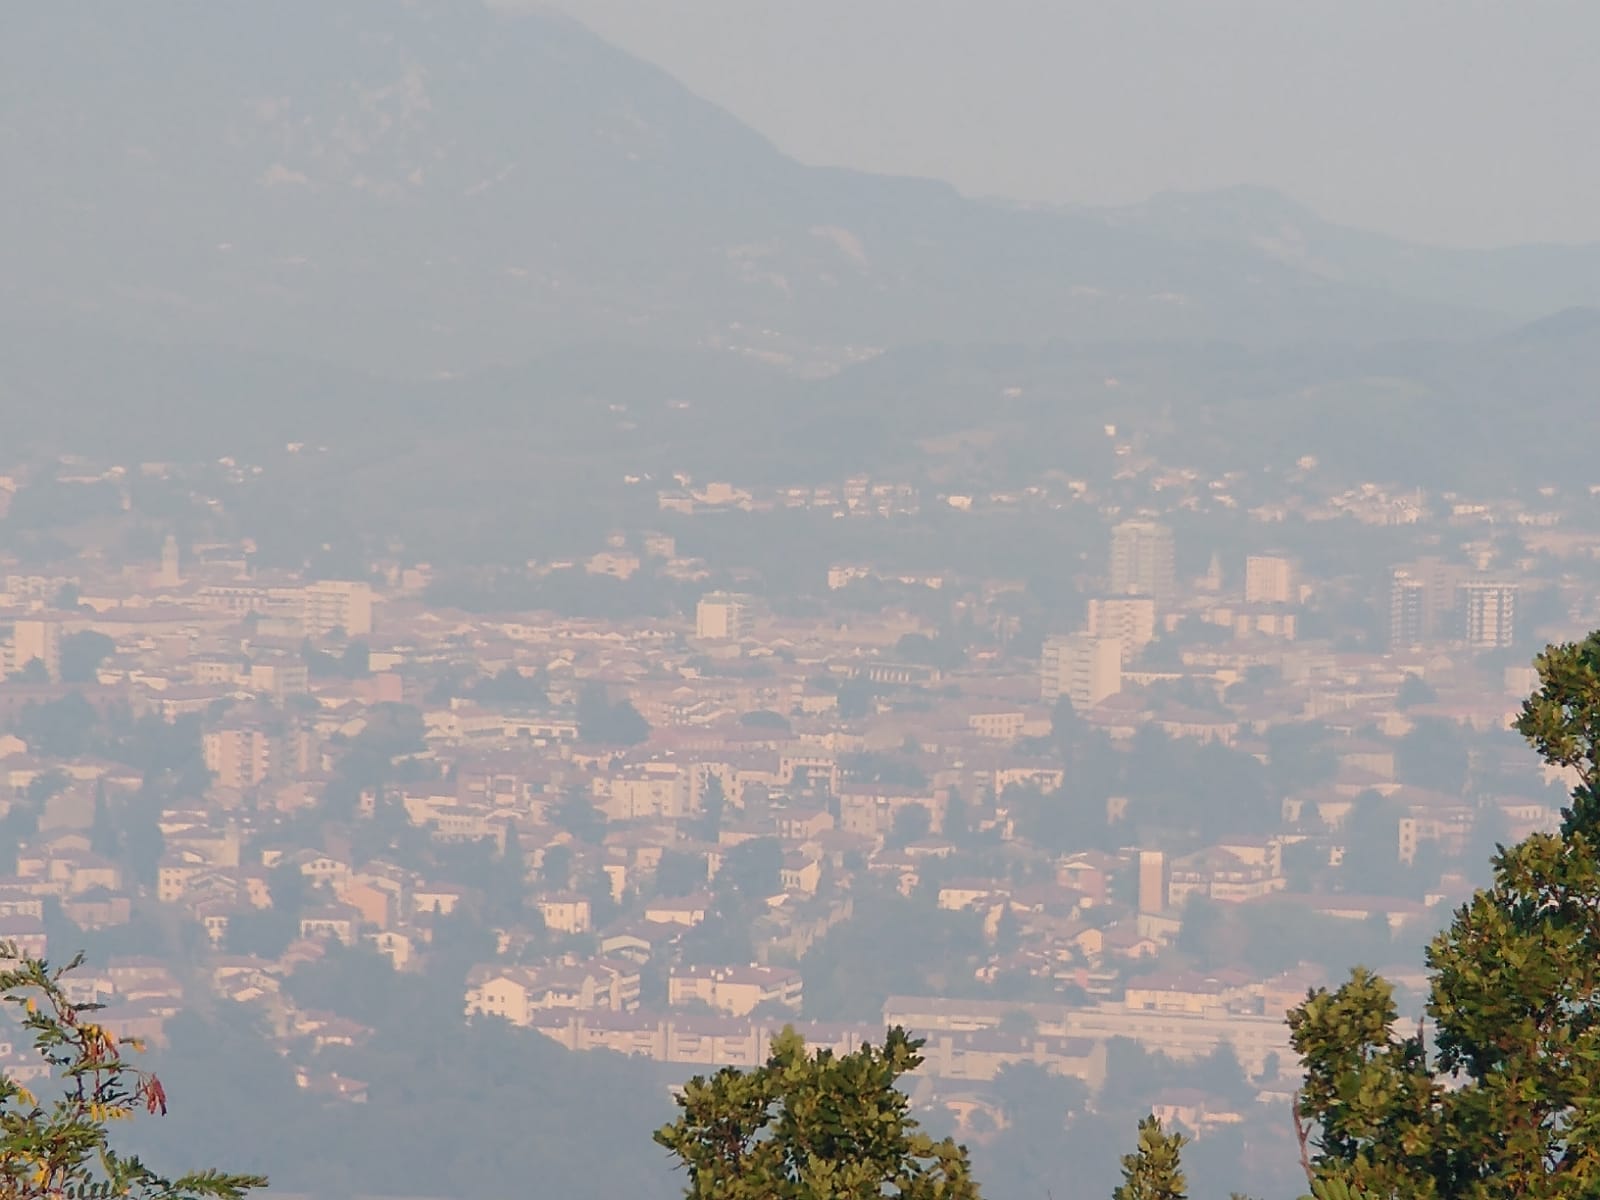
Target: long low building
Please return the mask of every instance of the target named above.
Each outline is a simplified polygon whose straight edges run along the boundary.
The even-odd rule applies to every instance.
[[[528,1026],[572,1050],[606,1050],[661,1062],[714,1067],[753,1067],[765,1062],[781,1024],[708,1016],[666,1016],[644,1012],[557,1012],[529,1012]],[[912,1028],[911,1033],[924,1037],[922,1074],[950,1080],[989,1081],[1010,1064],[1029,1063],[1083,1080],[1093,1090],[1104,1082],[1106,1066],[1105,1039],[1010,1033],[993,1030],[936,1033]],[[867,1042],[881,1042],[885,1029],[876,1026],[826,1023],[793,1022],[794,1027],[812,1048],[827,1048],[838,1054],[851,1053]]]
[[[1243,1067],[1254,1074],[1265,1070],[1270,1056],[1285,1066],[1295,1061],[1286,1021],[1280,1016],[1218,1011],[1194,1013],[1129,1009],[1122,1001],[1087,1007],[898,996],[885,1002],[884,1023],[897,1024],[931,1039],[944,1032],[967,1033],[999,1029],[1006,1020],[1026,1013],[1040,1035],[1101,1043],[1117,1038],[1129,1039],[1148,1052],[1158,1052],[1174,1058],[1192,1059],[1206,1056],[1223,1043],[1231,1044]]]

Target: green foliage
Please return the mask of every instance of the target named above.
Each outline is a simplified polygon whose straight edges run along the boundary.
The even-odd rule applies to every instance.
[[[657,895],[664,897],[678,897],[690,895],[704,887],[707,881],[707,865],[705,855],[673,850],[665,850],[655,872],[655,890]],[[550,852],[546,851],[547,859]]]
[[[1267,774],[1274,795],[1283,795],[1316,787],[1333,779],[1338,769],[1338,759],[1326,740],[1327,733],[1320,725],[1299,722],[1275,725],[1268,729],[1265,736],[1269,751]]]
[[[902,847],[927,837],[931,830],[932,815],[928,807],[922,804],[912,803],[902,807],[895,813],[888,844],[895,847]]]
[[[1304,1080],[1295,1108],[1296,1127],[1314,1200],[1479,1200],[1518,1195],[1543,1200],[1600,1195],[1600,821],[1600,633],[1580,643],[1548,648],[1536,661],[1541,687],[1525,704],[1515,727],[1549,763],[1570,770],[1577,780],[1560,834],[1538,834],[1495,856],[1493,884],[1464,905],[1425,952],[1431,978],[1424,1023],[1403,1031],[1390,984],[1360,967],[1337,990],[1317,989],[1289,1015],[1292,1045],[1302,1061]],[[1128,1159],[1129,1171],[1147,1166],[1147,1127],[1141,1127],[1141,1153]],[[1465,766],[1451,755],[1451,782]]]
[[[1122,1161],[1124,1181],[1113,1193],[1114,1200],[1186,1200],[1186,1180],[1180,1164],[1180,1151],[1186,1140],[1180,1133],[1165,1134],[1159,1120],[1152,1115],[1140,1122],[1138,1147],[1135,1153],[1125,1156]]]
[[[9,675],[8,681],[31,685],[46,685],[51,682],[48,668],[43,661],[35,656]]]
[[[339,656],[315,648],[308,638],[302,645],[302,656],[310,676],[317,679],[357,679],[370,675],[369,650],[367,644],[360,640],[351,641]]]
[[[809,1054],[801,1037],[788,1027],[775,1039],[767,1063],[748,1072],[732,1068],[689,1081],[679,1099],[680,1119],[656,1132],[656,1141],[674,1154],[690,1174],[685,1196],[692,1200],[873,1200],[883,1196],[912,1200],[978,1200],[966,1149],[949,1138],[936,1141],[920,1129],[895,1081],[921,1064],[920,1042],[898,1027],[890,1029],[881,1048],[865,1045],[854,1053],[838,1056],[826,1049]]]
[[[591,796],[580,786],[574,786],[568,790],[554,807],[551,814],[552,823],[581,842],[598,845],[604,837],[606,821],[604,814],[597,808]]]
[[[950,993],[959,982],[972,979],[972,971],[985,949],[979,920],[974,913],[939,910],[933,903],[904,898],[891,889],[859,888],[852,918],[825,935],[802,959],[807,1016],[827,1020],[871,1020],[877,1017],[890,994],[922,995]]]
[[[1241,1103],[1248,1103],[1255,1093],[1230,1043],[1221,1042],[1206,1056],[1193,1059],[1174,1059],[1158,1052],[1145,1051],[1138,1043],[1126,1038],[1114,1038],[1107,1041],[1107,1079],[1095,1103],[1102,1110],[1133,1107],[1153,1093],[1166,1088],[1194,1088]]]
[[[736,897],[747,903],[758,904],[780,890],[783,855],[782,843],[777,838],[761,837],[741,842],[730,848],[724,856],[714,881],[716,894],[723,899]]]
[[[966,655],[962,647],[942,637],[934,638],[918,633],[907,633],[897,641],[894,653],[895,658],[903,662],[930,666],[946,670],[957,668],[965,662]]]
[[[693,825],[696,836],[703,840],[717,842],[723,816],[726,808],[726,794],[721,778],[715,775],[710,775],[701,793],[701,816]]]
[[[1198,831],[1203,825],[1247,832],[1268,832],[1277,827],[1281,811],[1276,799],[1268,793],[1266,768],[1252,756],[1219,743],[1169,737],[1151,725],[1137,732],[1124,762],[1121,790],[1129,799],[1130,818],[1139,826]]]
[[[544,672],[540,671],[528,676],[513,666],[507,665],[497,674],[479,679],[467,690],[467,694],[481,703],[525,705],[543,708],[548,704]]]
[[[577,705],[577,716],[581,738],[588,743],[629,746],[647,741],[650,736],[650,726],[628,699],[613,705],[609,700],[603,686],[591,685],[584,688]]]
[[[1600,632],[1594,632],[1582,642],[1548,647],[1535,661],[1541,686],[1524,704],[1514,727],[1550,763],[1577,773],[1571,806],[1565,812],[1565,831],[1593,831],[1600,822]]]
[[[929,782],[926,773],[914,762],[900,756],[874,751],[865,751],[841,756],[839,766],[848,780],[865,784],[921,789],[927,787]]]
[[[1460,795],[1465,791],[1469,776],[1469,758],[1467,744],[1459,726],[1452,722],[1435,718],[1420,720],[1395,746],[1395,772],[1400,782],[1431,789],[1452,795]]]
[[[1437,698],[1437,694],[1421,675],[1407,674],[1397,691],[1396,700],[1396,707],[1402,711],[1415,705],[1433,703]]]
[[[31,1033],[35,1049],[57,1077],[56,1096],[47,1103],[11,1078],[0,1076],[0,1194],[12,1200],[82,1195],[128,1196],[140,1200],[234,1200],[268,1182],[261,1176],[228,1174],[208,1169],[168,1179],[111,1145],[110,1126],[133,1118],[138,1111],[166,1114],[166,1091],[156,1075],[136,1069],[125,1058],[126,1052],[142,1049],[136,1041],[122,1042],[91,1018],[98,1005],[73,1005],[64,990],[63,977],[81,964],[81,958],[53,971],[44,961],[22,955],[14,944],[0,944],[0,997],[22,1009],[21,1027]]]
[[[168,1119],[139,1127],[139,1150],[151,1164],[182,1163],[194,1147],[207,1147],[224,1161],[271,1175],[274,1192],[333,1197],[375,1196],[494,1197],[660,1197],[672,1191],[651,1136],[666,1109],[670,1070],[636,1057],[569,1052],[544,1036],[495,1019],[461,1020],[462,968],[452,979],[429,970],[380,976],[386,995],[361,998],[375,1005],[372,1037],[353,1046],[330,1046],[306,1065],[369,1085],[367,1103],[322,1099],[296,1085],[295,1064],[281,1055],[266,1014],[252,1005],[223,1004],[204,1015],[192,1008],[168,1021],[161,1077],[179,1100]],[[362,968],[345,976],[350,987],[372,986],[374,976]]]
[[[1311,1178],[1326,1189],[1341,1183],[1376,1197],[1590,1196],[1600,1190],[1600,901],[1600,859],[1593,825],[1600,707],[1600,639],[1593,635],[1582,644],[1553,647],[1538,659],[1541,688],[1525,705],[1516,727],[1549,762],[1573,769],[1579,780],[1562,834],[1534,836],[1497,856],[1493,886],[1476,894],[1426,952],[1433,979],[1426,1011],[1435,1029],[1399,1035],[1390,987],[1362,970],[1335,992],[1316,991],[1290,1017],[1293,1044],[1306,1065],[1298,1116],[1313,1123]]]
[[[102,661],[116,651],[114,639],[94,630],[82,630],[62,637],[60,643],[60,671],[62,683],[93,683],[96,679],[96,673]]]
[[[740,724],[748,728],[769,729],[786,733],[792,728],[789,719],[780,713],[771,710],[761,709],[740,714]]]
[[[64,791],[71,784],[71,777],[58,768],[51,768],[36,776],[28,785],[25,795],[29,803],[42,804]]]

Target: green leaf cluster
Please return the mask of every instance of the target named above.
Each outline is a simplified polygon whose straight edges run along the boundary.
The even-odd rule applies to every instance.
[[[1124,1182],[1115,1189],[1112,1200],[1186,1200],[1186,1179],[1180,1164],[1180,1153],[1186,1139],[1179,1133],[1165,1134],[1159,1119],[1151,1115],[1140,1122],[1138,1147],[1135,1153],[1125,1156],[1122,1161]]]
[[[266,1186],[265,1178],[206,1169],[173,1179],[159,1175],[135,1156],[120,1153],[112,1144],[111,1127],[143,1110],[151,1114],[166,1112],[166,1093],[156,1075],[135,1068],[125,1056],[142,1048],[134,1041],[122,1041],[92,1018],[99,1005],[71,1003],[62,983],[63,977],[81,964],[81,956],[60,968],[21,953],[14,943],[0,943],[0,998],[22,1009],[20,1025],[31,1034],[36,1051],[54,1071],[57,1094],[48,1103],[9,1076],[0,1077],[0,1195],[9,1200],[42,1200],[59,1197],[130,1197],[134,1200],[240,1200],[250,1190]]]
[[[1403,1031],[1390,984],[1360,968],[1340,988],[1315,990],[1289,1016],[1291,1039],[1305,1072],[1294,1115],[1314,1200],[1560,1200],[1600,1196],[1600,632],[1580,643],[1550,647],[1535,660],[1541,685],[1523,706],[1515,727],[1549,763],[1571,772],[1575,783],[1559,834],[1539,834],[1495,854],[1493,884],[1462,907],[1425,953],[1431,982],[1423,1021]],[[1130,1159],[1129,1180],[1176,1169],[1176,1149],[1142,1126],[1140,1153]]]
[[[921,1042],[897,1027],[889,1029],[882,1047],[867,1046],[840,1056],[825,1048],[812,1053],[791,1027],[775,1038],[766,1064],[748,1071],[732,1068],[689,1081],[679,1099],[680,1118],[656,1133],[656,1141],[674,1154],[688,1171],[688,1200],[879,1200],[979,1200],[966,1149],[949,1139],[935,1141],[909,1114],[909,1101],[895,1083],[922,1063]]]

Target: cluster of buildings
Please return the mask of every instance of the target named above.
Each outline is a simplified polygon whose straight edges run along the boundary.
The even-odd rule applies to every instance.
[[[85,931],[178,920],[201,930],[201,978],[215,995],[264,1008],[310,1091],[360,1101],[364,1085],[321,1069],[319,1053],[372,1035],[347,1013],[307,1010],[293,1000],[296,971],[362,945],[409,973],[438,970],[440,942],[463,922],[492,931],[495,949],[458,980],[463,1018],[505,1020],[577,1050],[603,1049],[691,1065],[756,1063],[784,1023],[846,1050],[898,1021],[929,1037],[927,1074],[971,1088],[1020,1061],[1103,1083],[1112,1040],[1190,1060],[1227,1046],[1268,1091],[1292,1065],[1282,1013],[1330,974],[1317,962],[1271,972],[1193,966],[1179,948],[1192,904],[1278,906],[1400,931],[1435,927],[1468,886],[1462,856],[1485,819],[1517,836],[1553,822],[1560,794],[1497,740],[1531,679],[1491,653],[1529,642],[1520,600],[1529,587],[1559,594],[1577,623],[1596,598],[1580,567],[1519,575],[1534,562],[1592,563],[1600,539],[1523,545],[1523,562],[1440,552],[1367,581],[1374,609],[1389,618],[1382,644],[1354,644],[1323,603],[1351,582],[1318,578],[1290,551],[1216,556],[1199,576],[1183,571],[1174,530],[1155,515],[1110,520],[1104,562],[1084,571],[1082,614],[1023,630],[1024,581],[839,562],[817,580],[810,608],[776,605],[757,591],[705,590],[691,610],[668,618],[563,618],[531,611],[462,611],[429,602],[427,565],[377,560],[363,579],[328,580],[255,569],[245,545],[166,542],[158,560],[37,573],[0,563],[0,804],[22,834],[0,886],[0,935],[43,950],[52,911]],[[1271,763],[1274,730],[1301,725],[1331,764],[1323,778],[1285,790],[1273,829],[1238,830],[1202,811],[1179,830],[1126,820],[1140,796],[1083,797],[1058,736],[1068,706],[1073,720],[1125,755],[1148,730]],[[818,1011],[806,988],[810,955],[887,891],[970,922],[980,947],[959,986],[941,994],[889,996],[867,1020]],[[152,1037],[188,1002],[175,965],[115,958],[84,980],[113,1026]],[[1346,849],[1345,819],[1374,795],[1396,812],[1392,859],[1431,873],[1404,896],[1325,890]],[[102,741],[56,735],[46,719],[67,704],[130,739],[143,721],[191,731],[194,780],[169,778]],[[1412,777],[1400,749],[1408,732],[1431,721],[1474,743],[1473,778],[1525,781],[1517,791],[1439,790]],[[575,572],[694,579],[666,534],[621,535]],[[916,489],[857,481],[776,500],[874,515],[917,511]],[[1095,847],[1034,844],[1024,807],[1094,805],[1111,838]],[[760,505],[741,488],[685,482],[661,498],[665,512]],[[831,601],[866,580],[939,599],[942,621],[920,603],[867,609]],[[620,741],[590,714],[630,706],[641,731]],[[147,830],[157,849],[141,869],[126,829]],[[1183,1111],[1208,1112],[1206,1096],[1169,1097]],[[1318,869],[1297,879],[1291,857]]]

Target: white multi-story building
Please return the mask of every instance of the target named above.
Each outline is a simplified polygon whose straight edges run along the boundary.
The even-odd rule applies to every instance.
[[[1133,596],[1092,597],[1088,602],[1087,633],[1097,637],[1113,637],[1119,640],[1121,647],[1121,657],[1124,664],[1133,661],[1155,638],[1157,613],[1153,597]]]
[[[749,634],[752,608],[750,597],[739,594],[717,592],[708,594],[699,601],[696,613],[696,637],[705,640],[740,640]]]
[[[1489,649],[1509,646],[1514,642],[1516,608],[1519,589],[1517,583],[1491,580],[1471,580],[1460,584],[1458,607],[1463,615],[1465,640],[1472,647]]]
[[[1247,604],[1292,604],[1298,601],[1296,574],[1292,559],[1278,555],[1249,555],[1246,560],[1245,583],[1245,600]]]
[[[1122,640],[1116,637],[1100,637],[1087,633],[1049,637],[1044,644],[1041,665],[1041,698],[1049,704],[1064,696],[1068,697],[1075,709],[1083,710],[1122,690]]]
[[[1115,526],[1112,532],[1110,555],[1110,591],[1117,595],[1139,595],[1153,597],[1157,605],[1164,609],[1171,606],[1176,596],[1175,547],[1172,529],[1160,524],[1146,521],[1126,521]]]
[[[374,592],[366,582],[328,580],[310,584],[302,589],[302,620],[306,633],[311,636],[323,636],[335,630],[343,630],[346,635],[353,637],[370,635],[373,631]]]

